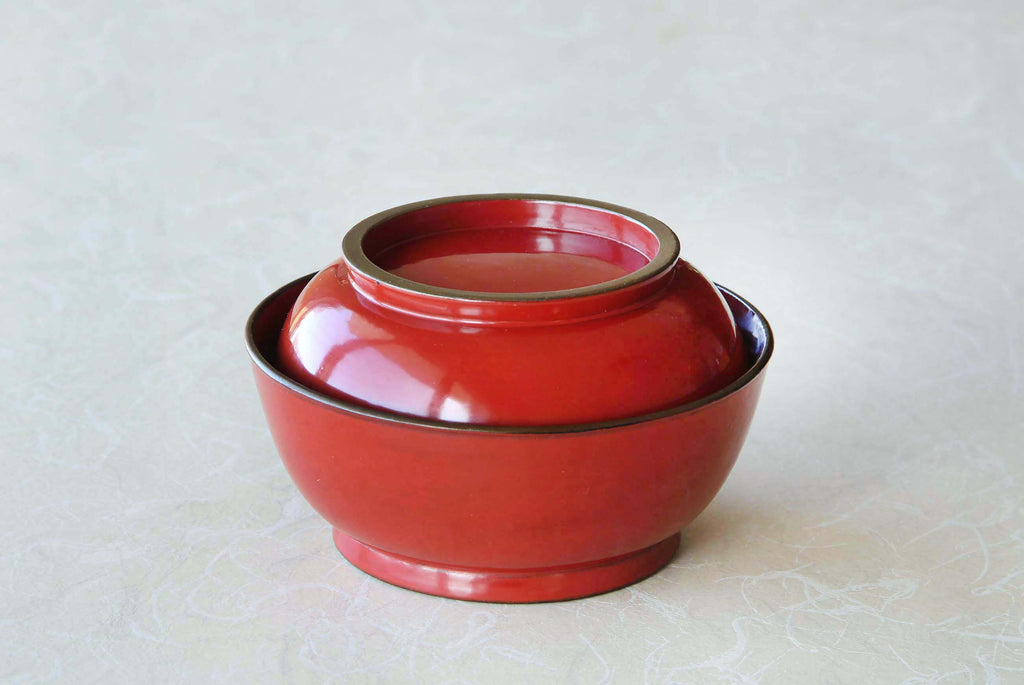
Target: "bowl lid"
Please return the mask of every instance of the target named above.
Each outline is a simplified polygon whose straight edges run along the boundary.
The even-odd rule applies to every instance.
[[[745,354],[731,312],[713,284],[678,256],[678,239],[663,223],[636,211],[595,201],[548,195],[476,195],[430,200],[388,210],[358,223],[344,238],[344,255],[314,277],[299,296],[282,330],[278,351],[281,368],[295,380],[320,392],[377,408],[429,419],[487,425],[550,425],[599,421],[651,412],[710,394],[736,379],[745,368]]]

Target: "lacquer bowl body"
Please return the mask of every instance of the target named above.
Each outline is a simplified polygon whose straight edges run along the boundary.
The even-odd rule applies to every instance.
[[[297,382],[279,368],[277,347],[285,321],[312,274],[275,291],[256,308],[247,325],[247,340],[259,393],[274,441],[289,473],[305,498],[334,528],[335,544],[354,565],[390,583],[430,594],[472,600],[503,602],[553,601],[589,595],[625,586],[654,572],[669,562],[679,542],[679,534],[712,500],[734,464],[750,425],[773,344],[768,323],[752,305],[724,288],[719,288],[736,322],[744,353],[740,375],[716,391],[667,409],[599,422],[521,427],[476,425],[404,415],[340,399]]]

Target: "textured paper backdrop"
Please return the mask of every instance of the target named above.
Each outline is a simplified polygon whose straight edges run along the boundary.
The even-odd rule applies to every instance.
[[[974,683],[1024,680],[1024,398],[1022,394],[1024,159],[1024,13],[1019,2],[766,3],[226,3],[10,2],[0,8],[0,311],[0,465],[0,677],[17,682],[795,682]],[[297,494],[276,456],[258,405],[241,336],[247,312],[269,291],[338,257],[342,233],[362,217],[399,203],[448,194],[502,191],[570,193],[628,205],[659,217],[678,231],[686,258],[763,308],[776,330],[778,347],[748,444],[723,492],[686,533],[682,551],[669,569],[633,587],[582,601],[534,606],[480,605],[417,595],[370,579],[339,558],[325,525]]]

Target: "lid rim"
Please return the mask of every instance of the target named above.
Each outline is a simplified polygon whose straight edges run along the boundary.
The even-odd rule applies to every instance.
[[[561,300],[577,300],[625,289],[662,276],[672,269],[679,257],[680,248],[678,238],[668,226],[656,218],[626,207],[584,198],[547,194],[513,193],[498,193],[449,196],[410,203],[379,212],[357,223],[343,238],[343,258],[353,277],[365,279],[364,290],[369,286],[393,290],[404,296],[423,297],[455,303],[476,304],[527,303],[544,303]],[[429,285],[398,276],[376,265],[363,250],[363,241],[368,233],[385,222],[403,215],[436,206],[466,202],[497,201],[512,200],[583,207],[602,211],[628,219],[650,232],[659,241],[658,249],[651,261],[635,271],[615,279],[592,285],[562,290],[514,293],[462,290]]]

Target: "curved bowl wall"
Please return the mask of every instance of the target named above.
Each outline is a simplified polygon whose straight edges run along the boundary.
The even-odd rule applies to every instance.
[[[752,419],[773,341],[766,321],[749,303],[722,288],[746,342],[750,367],[737,381],[706,398],[655,414],[597,424],[516,428],[472,426],[413,419],[340,402],[295,383],[275,368],[274,349],[286,315],[310,275],[272,294],[254,311],[246,330],[257,386],[271,431],[284,464],[304,497],[335,529],[335,543],[353,564],[391,583],[433,594],[484,601],[544,601],[577,597],[614,589],[651,574],[670,560],[678,541],[678,533],[708,505],[734,465]]]

